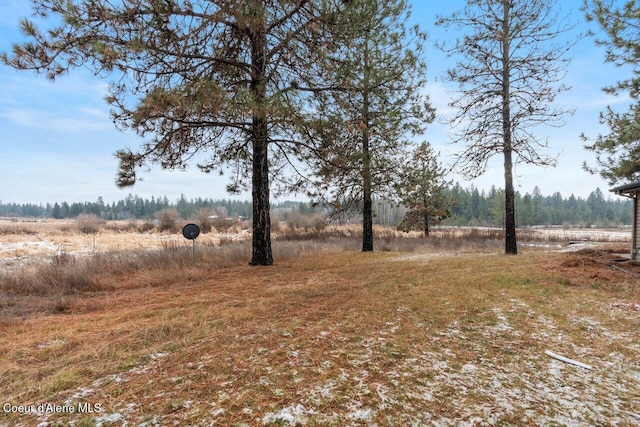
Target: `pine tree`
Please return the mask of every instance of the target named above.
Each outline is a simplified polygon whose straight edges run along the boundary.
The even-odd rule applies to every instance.
[[[626,112],[617,112],[610,106],[600,114],[600,123],[609,127],[610,133],[598,136],[595,141],[590,142],[584,134],[585,148],[596,153],[598,166],[594,167],[585,163],[583,168],[592,173],[598,173],[612,184],[620,181],[640,179],[640,2],[632,0],[628,0],[620,7],[616,7],[612,1],[594,0],[584,0],[588,20],[596,21],[608,38],[595,40],[597,44],[606,47],[606,61],[631,70],[631,76],[603,89],[606,93],[618,96],[625,93],[633,100]]]
[[[397,228],[404,231],[417,230],[423,231],[425,237],[429,236],[430,226],[438,223],[451,215],[450,207],[451,199],[445,195],[445,188],[451,183],[445,180],[446,172],[437,160],[437,156],[428,142],[424,142],[414,151],[402,169],[401,177],[395,185],[400,202],[409,210]]]
[[[314,91],[310,103],[315,113],[313,138],[321,144],[311,144],[312,170],[318,178],[315,191],[310,194],[314,199],[324,199],[338,211],[347,211],[359,206],[363,216],[362,251],[373,251],[373,196],[392,197],[394,176],[409,145],[411,136],[423,133],[426,124],[433,120],[433,112],[424,93],[426,66],[422,58],[426,35],[416,27],[406,28],[410,10],[406,0],[395,0],[383,2],[373,0],[351,0],[343,13],[333,23],[340,45],[332,47],[319,61],[321,65],[316,68],[325,74],[313,77],[323,80],[326,90]],[[304,90],[311,82],[306,80],[299,89]]]
[[[559,83],[565,75],[567,45],[553,45],[554,39],[571,28],[554,11],[555,3],[547,0],[468,0],[464,11],[438,20],[437,25],[454,28],[464,33],[450,46],[439,44],[446,53],[462,57],[447,73],[448,80],[459,84],[458,95],[449,104],[458,111],[452,120],[455,127],[454,141],[468,144],[456,163],[467,177],[477,177],[486,171],[488,159],[497,154],[503,155],[504,163],[505,195],[505,253],[517,254],[513,168],[514,161],[540,165],[552,165],[555,159],[543,154],[548,142],[533,134],[532,130],[541,124],[561,124],[566,111],[552,106],[557,94],[568,88]]]
[[[252,265],[268,265],[273,263],[270,234],[270,170],[281,173],[300,138],[283,136],[297,133],[291,118],[300,110],[300,103],[289,83],[306,72],[307,59],[319,47],[316,43],[324,31],[324,3],[305,0],[188,1],[176,0],[128,0],[115,2],[108,0],[31,0],[38,16],[60,24],[44,31],[25,18],[19,24],[30,41],[14,45],[12,55],[3,54],[1,60],[18,69],[35,70],[53,79],[70,69],[80,66],[87,67],[97,75],[113,77],[108,98],[116,127],[133,130],[146,140],[137,151],[125,149],[116,152],[120,162],[117,184],[125,187],[136,182],[138,169],[156,163],[166,169],[185,169],[198,153],[206,153],[198,167],[207,172],[232,169],[232,180],[227,189],[234,193],[251,186],[253,205],[253,240]]]
[[[60,219],[63,218],[62,211],[62,210],[59,204],[57,203],[58,202],[54,203],[51,214],[52,218],[56,219]]]

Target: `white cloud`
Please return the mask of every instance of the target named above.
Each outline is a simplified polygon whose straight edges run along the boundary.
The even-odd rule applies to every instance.
[[[448,105],[452,97],[451,91],[441,82],[427,82],[425,91],[429,96],[431,104],[436,110],[437,119],[438,121],[446,119],[456,113],[456,110]]]
[[[109,117],[108,108],[104,100],[108,87],[107,83],[85,73],[80,72],[75,79],[65,75],[53,83],[40,76],[34,76],[28,73],[11,73],[7,70],[0,70],[0,76],[4,81],[3,96],[0,100],[0,118],[6,119],[11,125],[34,129],[42,129],[54,132],[102,132],[113,127]]]
[[[628,105],[632,101],[628,94],[622,94],[615,96],[604,92],[599,88],[589,88],[585,91],[584,88],[577,88],[568,92],[564,93],[558,97],[558,104],[570,108],[574,108],[577,110],[603,110],[608,106],[616,107]]]
[[[106,113],[92,108],[74,108],[72,111],[62,114],[32,109],[13,109],[0,112],[0,116],[18,126],[29,128],[40,129],[55,132],[75,133],[88,132],[102,132],[110,129],[112,126]]]

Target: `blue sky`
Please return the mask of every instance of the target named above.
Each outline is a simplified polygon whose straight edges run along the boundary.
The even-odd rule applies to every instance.
[[[94,201],[100,196],[109,202],[123,198],[132,193],[143,197],[166,196],[175,201],[182,192],[186,197],[229,198],[225,190],[227,178],[204,174],[194,167],[185,172],[155,170],[141,173],[143,181],[128,189],[118,189],[115,184],[117,161],[113,155],[120,148],[138,146],[142,140],[133,133],[123,133],[116,130],[109,118],[109,109],[104,100],[109,80],[102,80],[81,69],[76,69],[53,82],[31,72],[14,70],[0,65],[2,88],[0,95],[0,198],[1,202],[38,203],[69,201]],[[577,110],[562,128],[541,127],[535,132],[543,137],[548,136],[551,148],[549,154],[560,155],[556,168],[515,166],[515,188],[522,193],[531,192],[537,184],[545,195],[558,191],[567,198],[571,193],[585,198],[598,186],[605,192],[610,187],[605,180],[582,171],[582,161],[593,163],[594,155],[584,150],[579,135],[583,132],[592,137],[607,130],[598,123],[598,114],[608,105],[624,107],[627,99],[613,97],[602,92],[600,88],[626,76],[623,71],[603,62],[604,52],[589,38],[579,42],[571,52],[572,61],[565,81],[572,89],[558,98],[559,105]],[[437,15],[447,15],[465,6],[462,0],[439,2],[413,0],[413,20],[429,33],[427,53],[428,73],[428,92],[440,118],[429,129],[425,136],[442,155],[441,162],[449,166],[462,146],[449,144],[448,127],[442,123],[450,110],[447,104],[452,87],[441,80],[442,74],[455,63],[432,46],[435,41],[456,36],[433,26]],[[17,29],[18,18],[31,15],[28,0],[3,0],[0,4],[0,51],[9,51],[13,42],[24,40]],[[465,187],[473,185],[481,189],[504,186],[502,159],[495,156],[486,175],[469,182],[454,173],[450,177]],[[581,0],[561,1],[564,11],[572,11],[573,19],[580,22],[578,30],[585,31],[588,27],[580,10]],[[250,199],[250,194],[244,194],[241,199]]]

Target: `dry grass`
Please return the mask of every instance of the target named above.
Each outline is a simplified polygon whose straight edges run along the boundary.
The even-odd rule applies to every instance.
[[[640,420],[640,349],[636,339],[640,324],[640,282],[633,276],[598,265],[572,266],[568,261],[585,255],[531,252],[516,257],[472,250],[463,255],[423,253],[321,251],[311,243],[283,242],[276,245],[280,262],[269,268],[248,267],[243,245],[236,246],[238,260],[214,266],[211,258],[126,272],[109,283],[114,288],[79,296],[64,313],[6,321],[0,333],[1,402],[28,405],[45,402],[76,408],[76,413],[0,414],[1,425],[33,425],[47,420],[55,425],[194,425],[510,425],[637,425]],[[595,366],[591,372],[547,358],[543,352],[547,349]],[[78,404],[100,405],[101,413],[77,413]]]
[[[23,318],[40,314],[50,314],[56,312],[73,312],[76,304],[86,305],[87,295],[114,291],[123,287],[114,283],[130,282],[130,287],[157,287],[173,283],[180,280],[198,280],[204,277],[209,269],[230,267],[245,264],[251,256],[250,242],[229,240],[220,246],[211,241],[193,247],[177,240],[161,240],[159,249],[94,252],[81,256],[62,250],[51,255],[43,261],[24,265],[0,273],[0,322],[16,317]],[[307,241],[287,242],[276,242],[273,247],[275,259],[281,260],[291,260],[323,252],[335,252],[357,248],[357,241],[352,238],[339,241],[323,242]],[[204,273],[201,266],[206,266]],[[138,279],[132,281],[131,276]]]
[[[81,231],[56,234],[50,231],[48,233],[26,234],[4,236],[5,247],[16,244],[14,258],[5,258],[5,265],[13,267],[0,273],[0,291],[5,295],[0,302],[0,320],[9,317],[25,317],[40,313],[67,312],[73,309],[74,300],[89,292],[111,291],[115,289],[113,283],[134,272],[146,272],[145,286],[156,286],[171,282],[182,276],[192,263],[192,249],[189,242],[177,235],[165,234],[136,235],[130,232],[100,232],[89,236]],[[463,235],[446,234],[427,239],[414,235],[407,235],[388,228],[376,227],[376,249],[385,252],[431,253],[445,251],[476,251],[499,250],[502,244],[500,232],[469,230]],[[286,230],[275,237],[274,254],[277,260],[299,259],[303,254],[358,250],[361,245],[361,229],[351,226],[306,232]],[[250,258],[249,242],[237,235],[222,235],[214,233],[197,240],[197,259],[211,267],[222,267],[241,264]],[[87,218],[86,223],[94,226],[95,218]],[[59,222],[58,226],[66,226],[67,222]],[[55,235],[57,247],[51,242]],[[37,223],[26,223],[32,225],[43,226]]]

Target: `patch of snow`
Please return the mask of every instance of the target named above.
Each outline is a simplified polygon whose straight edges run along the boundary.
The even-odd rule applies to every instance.
[[[288,352],[288,356],[292,358],[298,358],[300,356],[300,352],[297,350],[293,350]]]
[[[357,408],[359,407],[354,408],[352,407],[346,416],[347,419],[359,421],[364,422],[368,422],[372,421],[374,414],[372,409],[368,408]],[[349,404],[348,407],[349,409]]]
[[[137,427],[158,427],[161,425],[159,420],[158,417],[159,416],[154,416],[151,420],[140,423]]]
[[[462,366],[461,371],[461,372],[466,373],[472,373],[476,371],[478,371],[477,370],[476,366],[470,364],[466,364]]]
[[[128,404],[127,404],[123,411],[124,413],[129,414],[134,413],[138,404],[132,402]]]
[[[157,352],[159,353],[151,354],[150,357],[152,360],[156,360],[162,358],[163,358],[169,355],[169,353],[165,352]]]
[[[486,332],[482,335],[489,337],[493,337],[494,334],[499,333],[510,333],[516,336],[520,335],[519,331],[515,331],[513,327],[509,323],[507,318],[504,314],[500,308],[493,308],[491,311],[494,313],[498,320],[498,322],[496,325],[490,326],[485,329]]]
[[[94,420],[95,424],[96,427],[102,427],[105,423],[109,424],[118,422],[123,420],[124,416],[120,413],[113,413],[111,414],[106,414],[98,417]]]
[[[94,393],[95,392],[94,388],[84,387],[79,387],[75,393],[68,399],[65,401],[65,405],[72,405],[74,400],[82,399]]]
[[[292,425],[302,424],[306,424],[308,420],[308,415],[313,414],[313,411],[308,411],[302,404],[298,404],[295,406],[289,406],[284,408],[277,412],[267,414],[262,418],[262,422],[264,425],[278,422],[287,422]]]
[[[223,408],[216,408],[218,409],[213,409],[209,412],[213,417],[217,417],[225,413],[225,409]]]

